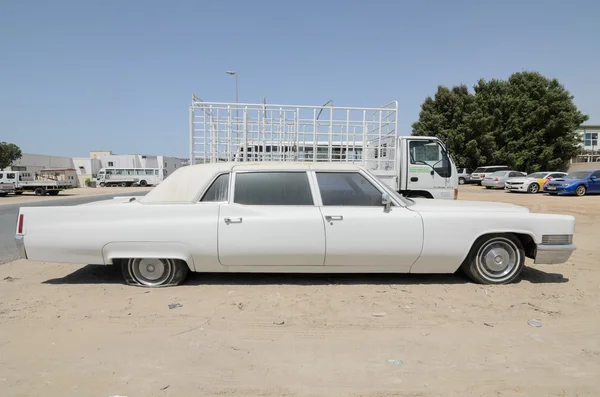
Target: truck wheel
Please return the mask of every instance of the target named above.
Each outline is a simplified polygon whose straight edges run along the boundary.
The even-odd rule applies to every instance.
[[[188,266],[184,261],[171,259],[145,258],[133,258],[122,260],[121,264],[124,277],[127,284],[154,288],[181,284],[185,279],[189,270]]]
[[[42,196],[46,195],[46,190],[43,188],[37,188],[34,190],[34,194],[38,196]]]
[[[143,180],[139,182],[140,186],[145,187],[147,186],[147,182],[144,180]]]
[[[9,194],[6,193],[0,193],[0,197],[5,197]]]
[[[123,182],[119,184],[121,185],[119,186],[123,187],[127,187],[127,183],[125,182]]]
[[[102,182],[98,185],[101,187],[105,187],[107,185],[103,182]]]
[[[525,256],[523,245],[517,237],[511,234],[490,234],[478,238],[473,245],[467,257],[461,266],[464,272],[474,281],[481,284],[508,284],[515,280],[520,274],[524,268]]]

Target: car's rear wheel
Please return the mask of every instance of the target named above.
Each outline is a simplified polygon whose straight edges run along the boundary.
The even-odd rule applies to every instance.
[[[127,284],[148,287],[162,287],[181,284],[185,279],[189,269],[186,263],[180,260],[170,259],[148,258],[132,258],[128,259],[124,259],[121,263],[123,275]]]
[[[577,196],[583,196],[585,195],[587,190],[585,186],[583,185],[581,185],[576,188],[575,192]]]
[[[515,236],[510,234],[491,234],[478,238],[462,266],[463,271],[474,281],[483,284],[508,284],[515,280],[520,274],[524,268],[525,256],[523,245],[519,239]]]
[[[43,188],[37,188],[34,190],[34,194],[38,196],[45,196],[46,194],[46,190]]]
[[[528,192],[534,194],[539,192],[540,188],[539,184],[538,184],[534,182],[530,184],[528,188]]]
[[[460,185],[466,184],[465,183],[465,179],[461,177],[458,181]]]

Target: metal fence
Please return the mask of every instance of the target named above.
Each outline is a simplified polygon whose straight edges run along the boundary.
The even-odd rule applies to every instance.
[[[318,161],[359,163],[372,170],[395,170],[398,103],[394,101],[380,108],[338,107],[328,104],[321,106],[304,106],[237,103],[205,102],[194,96],[190,108],[190,164],[225,161]]]

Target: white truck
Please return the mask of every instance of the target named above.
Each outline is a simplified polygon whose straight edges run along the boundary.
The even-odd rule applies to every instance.
[[[34,192],[37,196],[52,195],[58,195],[60,191],[74,187],[65,181],[55,180],[44,180],[36,179],[34,173],[30,171],[0,171],[0,185],[5,184],[12,184],[14,188],[13,193],[17,195],[21,195],[26,191]]]
[[[368,108],[321,106],[308,106],[205,102],[193,95],[190,107],[189,126],[190,164],[229,161],[321,161],[361,164],[393,189],[406,196],[442,199],[458,199],[458,175],[456,166],[444,143],[438,137],[410,136],[397,136],[397,123],[398,103],[394,102],[379,108]]]

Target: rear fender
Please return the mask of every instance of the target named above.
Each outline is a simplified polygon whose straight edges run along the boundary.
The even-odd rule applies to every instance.
[[[191,271],[195,271],[195,266],[191,255],[189,251],[183,244],[172,242],[111,242],[102,247],[102,254],[105,264],[113,264],[115,259],[128,258],[161,258],[178,259],[186,262]]]

